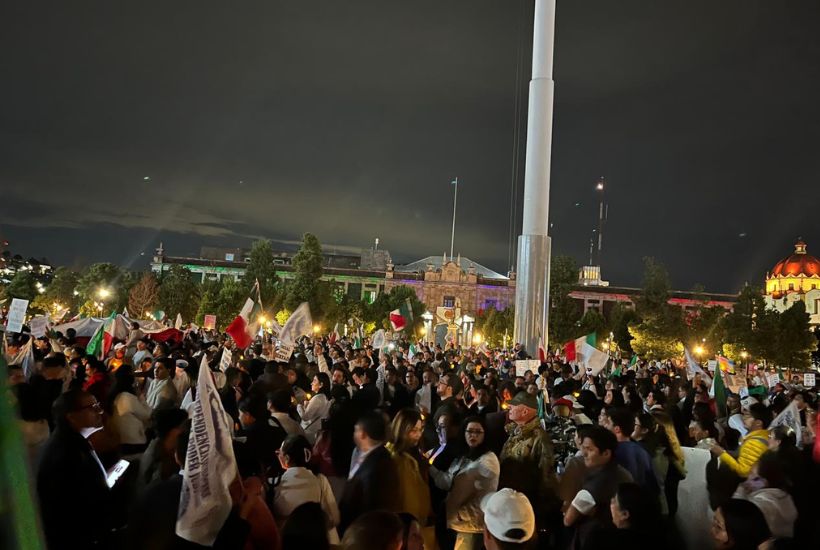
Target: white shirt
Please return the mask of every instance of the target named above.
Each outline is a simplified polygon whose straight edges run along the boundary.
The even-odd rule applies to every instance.
[[[121,392],[115,399],[113,405],[113,419],[119,433],[121,444],[143,444],[147,442],[145,432],[145,428],[150,420],[152,412],[152,408],[134,395],[128,392]]]
[[[311,444],[314,443],[317,435],[321,429],[321,421],[329,415],[330,407],[330,402],[324,394],[318,393],[311,398],[306,404],[300,403],[297,407],[297,411],[302,419],[301,426],[304,430],[305,435]]]
[[[282,427],[288,435],[305,435],[305,433],[299,422],[292,419],[288,414],[279,412],[272,412],[271,416],[278,420]],[[275,425],[275,422],[271,422],[272,425]]]
[[[280,528],[297,507],[307,502],[315,502],[320,504],[328,519],[329,538],[338,542],[338,536],[335,529],[340,520],[340,513],[330,485],[326,477],[321,474],[315,475],[309,470],[303,467],[292,467],[285,471],[275,489],[275,494],[273,502],[273,513]]]

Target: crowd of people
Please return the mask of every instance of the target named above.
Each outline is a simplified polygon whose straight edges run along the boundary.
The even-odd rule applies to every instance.
[[[17,407],[45,538],[50,549],[164,549],[197,547],[176,534],[176,522],[200,367],[207,364],[230,422],[239,476],[231,487],[233,507],[216,540],[214,548],[295,550],[328,548],[393,550],[553,548],[559,550],[614,548],[684,548],[679,486],[690,475],[689,448],[709,451],[702,489],[710,508],[712,542],[716,549],[809,548],[820,539],[811,512],[817,507],[819,456],[812,456],[817,428],[817,389],[788,384],[757,388],[750,376],[748,397],[729,393],[725,406],[710,395],[709,380],[670,363],[640,362],[591,376],[555,354],[534,370],[517,371],[514,360],[528,357],[523,349],[478,350],[398,340],[382,350],[334,336],[301,338],[288,362],[276,360],[276,346],[269,340],[238,351],[226,335],[187,331],[182,341],[155,342],[136,335],[113,345],[104,360],[88,354],[74,334],[51,334],[35,341],[36,366],[25,374],[20,365],[7,365],[11,394]],[[775,417],[794,402],[799,412],[800,436],[786,424],[769,429]],[[11,352],[30,335],[7,335]],[[222,361],[227,349],[234,360]]]

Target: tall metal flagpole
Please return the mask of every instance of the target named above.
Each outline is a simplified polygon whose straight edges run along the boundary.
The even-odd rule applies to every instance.
[[[453,216],[452,225],[451,240],[450,255],[451,261],[454,253],[454,237],[456,217],[457,196],[458,184],[458,176],[451,183],[455,186],[454,193],[454,197]]]
[[[550,243],[548,228],[553,101],[554,92],[553,69],[556,0],[535,0],[533,40],[532,73],[529,89],[529,95],[522,233],[519,237],[518,244],[514,338],[516,343],[521,343],[532,357],[536,355],[539,335],[548,336]]]

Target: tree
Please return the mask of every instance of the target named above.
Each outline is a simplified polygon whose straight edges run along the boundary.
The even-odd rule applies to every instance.
[[[79,295],[77,288],[80,275],[76,272],[64,267],[59,267],[55,269],[53,277],[44,294],[47,301],[51,304],[51,308],[55,308],[54,303],[59,304],[60,308],[58,315],[66,310],[73,312],[78,311],[80,303]]]
[[[37,294],[36,281],[33,275],[30,271],[18,270],[17,272],[6,287],[6,293],[9,298],[14,298],[26,300],[32,302]]]
[[[817,341],[810,329],[809,321],[810,317],[806,310],[804,301],[800,300],[793,303],[791,307],[779,314],[775,343],[770,352],[772,361],[782,368],[793,370],[807,370],[811,364],[811,353],[817,349]]]
[[[685,338],[685,325],[681,309],[668,303],[671,284],[666,269],[652,258],[644,258],[645,269],[642,293],[635,300],[638,318],[627,326],[632,337],[631,346],[635,353],[643,357],[653,359],[665,359],[681,355],[683,351],[682,342]]]
[[[172,265],[168,271],[164,272],[160,283],[159,296],[160,307],[165,311],[166,316],[170,319],[174,319],[180,313],[184,321],[189,321],[193,319],[199,307],[199,288],[192,278],[191,272],[181,265]]]
[[[578,281],[578,267],[576,261],[570,256],[558,255],[552,258],[550,266],[550,312],[548,332],[548,338],[550,347],[561,346],[575,336],[578,329],[578,323],[582,315],[581,307],[570,296],[573,287]]]
[[[476,329],[482,336],[489,346],[494,347],[500,347],[504,345],[504,336],[507,335],[507,339],[508,345],[512,340],[514,321],[514,311],[512,307],[505,308],[503,311],[497,311],[493,306],[480,312],[476,319]]]
[[[629,331],[629,324],[638,322],[637,315],[634,309],[628,308],[617,302],[610,312],[609,325],[613,334],[613,340],[618,347],[622,352],[632,354],[634,351],[631,345],[632,336]]]
[[[110,263],[97,263],[91,265],[82,272],[77,282],[77,288],[79,301],[103,301],[105,305],[105,311],[115,310],[120,311],[127,303],[128,290],[132,281],[128,275],[119,267]],[[102,296],[101,291],[106,294]]]
[[[754,357],[763,358],[760,337],[760,331],[756,329],[757,322],[762,320],[764,327],[775,321],[768,316],[761,289],[746,284],[741,290],[732,311],[726,314],[721,321],[724,343],[730,345],[729,350],[733,350],[732,354],[746,351]]]
[[[139,280],[129,291],[128,309],[131,316],[137,318],[144,318],[146,313],[154,310],[159,301],[159,284],[155,275],[153,272],[145,272]]]
[[[323,259],[321,246],[316,236],[305,232],[302,245],[292,261],[294,269],[294,279],[289,283],[287,297],[285,303],[288,309],[293,310],[302,302],[308,302],[312,312],[318,313],[319,283],[323,273]]]
[[[247,290],[244,284],[232,278],[223,279],[216,298],[216,309],[207,313],[217,315],[217,326],[222,330],[230,324],[236,317],[239,313],[242,307],[248,298]]]
[[[260,286],[260,293],[263,305],[267,306],[276,300],[278,278],[276,274],[273,251],[270,241],[265,239],[254,242],[250,254],[250,260],[247,266],[243,279],[245,285],[249,290],[257,280]]]
[[[575,337],[579,337],[586,334],[595,333],[599,341],[607,331],[607,322],[603,315],[596,309],[589,309],[583,316],[580,321],[579,327],[576,330]]]

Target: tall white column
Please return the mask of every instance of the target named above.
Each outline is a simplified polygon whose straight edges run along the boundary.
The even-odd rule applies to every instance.
[[[523,227],[518,241],[514,341],[523,344],[530,355],[535,355],[539,336],[546,342],[548,330],[550,242],[548,235],[548,222],[554,84],[553,77],[553,61],[556,0],[535,0],[534,30],[532,64],[532,76],[529,87],[528,119],[523,210]]]

